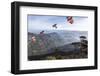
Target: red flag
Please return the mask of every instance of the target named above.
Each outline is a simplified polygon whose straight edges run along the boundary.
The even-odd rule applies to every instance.
[[[74,21],[72,16],[68,16],[67,19],[67,21],[71,24],[73,24]]]
[[[44,31],[42,31],[41,30],[40,35],[44,34]]]

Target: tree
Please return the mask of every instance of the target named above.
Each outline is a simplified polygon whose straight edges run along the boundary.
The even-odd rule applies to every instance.
[[[81,42],[87,38],[84,36],[80,36],[80,40]]]
[[[87,48],[88,41],[87,41],[85,36],[80,36],[80,49],[82,50]]]

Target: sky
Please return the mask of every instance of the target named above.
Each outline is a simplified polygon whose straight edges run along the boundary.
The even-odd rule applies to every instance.
[[[77,16],[73,16],[73,20],[74,20],[73,24],[71,24],[67,21],[66,17],[68,16],[52,16],[38,15],[29,15],[27,16],[28,22],[28,32],[32,32],[34,30],[64,30],[79,31],[88,31],[88,17]],[[56,29],[52,27],[53,24],[57,24],[57,29]]]

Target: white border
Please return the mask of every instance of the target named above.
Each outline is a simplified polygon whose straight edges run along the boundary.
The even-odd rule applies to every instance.
[[[20,10],[20,70],[38,69],[51,68],[69,67],[73,67],[86,66],[93,66],[94,64],[94,11],[87,10],[83,10],[69,9],[52,8],[48,8],[36,7],[27,7],[23,6],[23,8],[21,5]],[[28,57],[27,50],[27,14],[31,14],[44,15],[53,15],[68,16],[68,15],[75,16],[88,16],[88,22],[87,26],[88,30],[88,59],[70,59],[60,60],[56,60],[48,61],[50,60],[40,61],[28,61],[27,58]]]

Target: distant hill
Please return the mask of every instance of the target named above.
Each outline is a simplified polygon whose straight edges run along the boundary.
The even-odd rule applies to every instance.
[[[86,36],[87,38],[87,32],[79,31],[80,32],[76,31],[59,31],[57,32],[53,32],[47,33],[40,35],[41,34],[32,33],[28,32],[28,56],[42,55],[47,54],[54,53],[52,52],[59,51],[65,52],[70,51],[76,51],[74,50],[79,51],[80,50],[79,46],[75,46],[78,45],[79,45],[80,41],[80,36],[83,35],[81,36]],[[34,36],[36,37],[36,42],[33,44],[31,39],[33,35]],[[77,42],[79,43],[74,45],[71,43],[75,43]]]
[[[62,46],[64,45],[64,41],[63,40],[57,33],[53,32],[54,33],[44,34],[42,35],[38,34],[28,33],[28,54],[31,55],[36,55],[49,53],[54,51],[48,51],[49,49],[57,47]],[[33,35],[34,36],[36,37],[36,43],[33,44],[31,39]],[[41,46],[42,44],[42,48]]]

